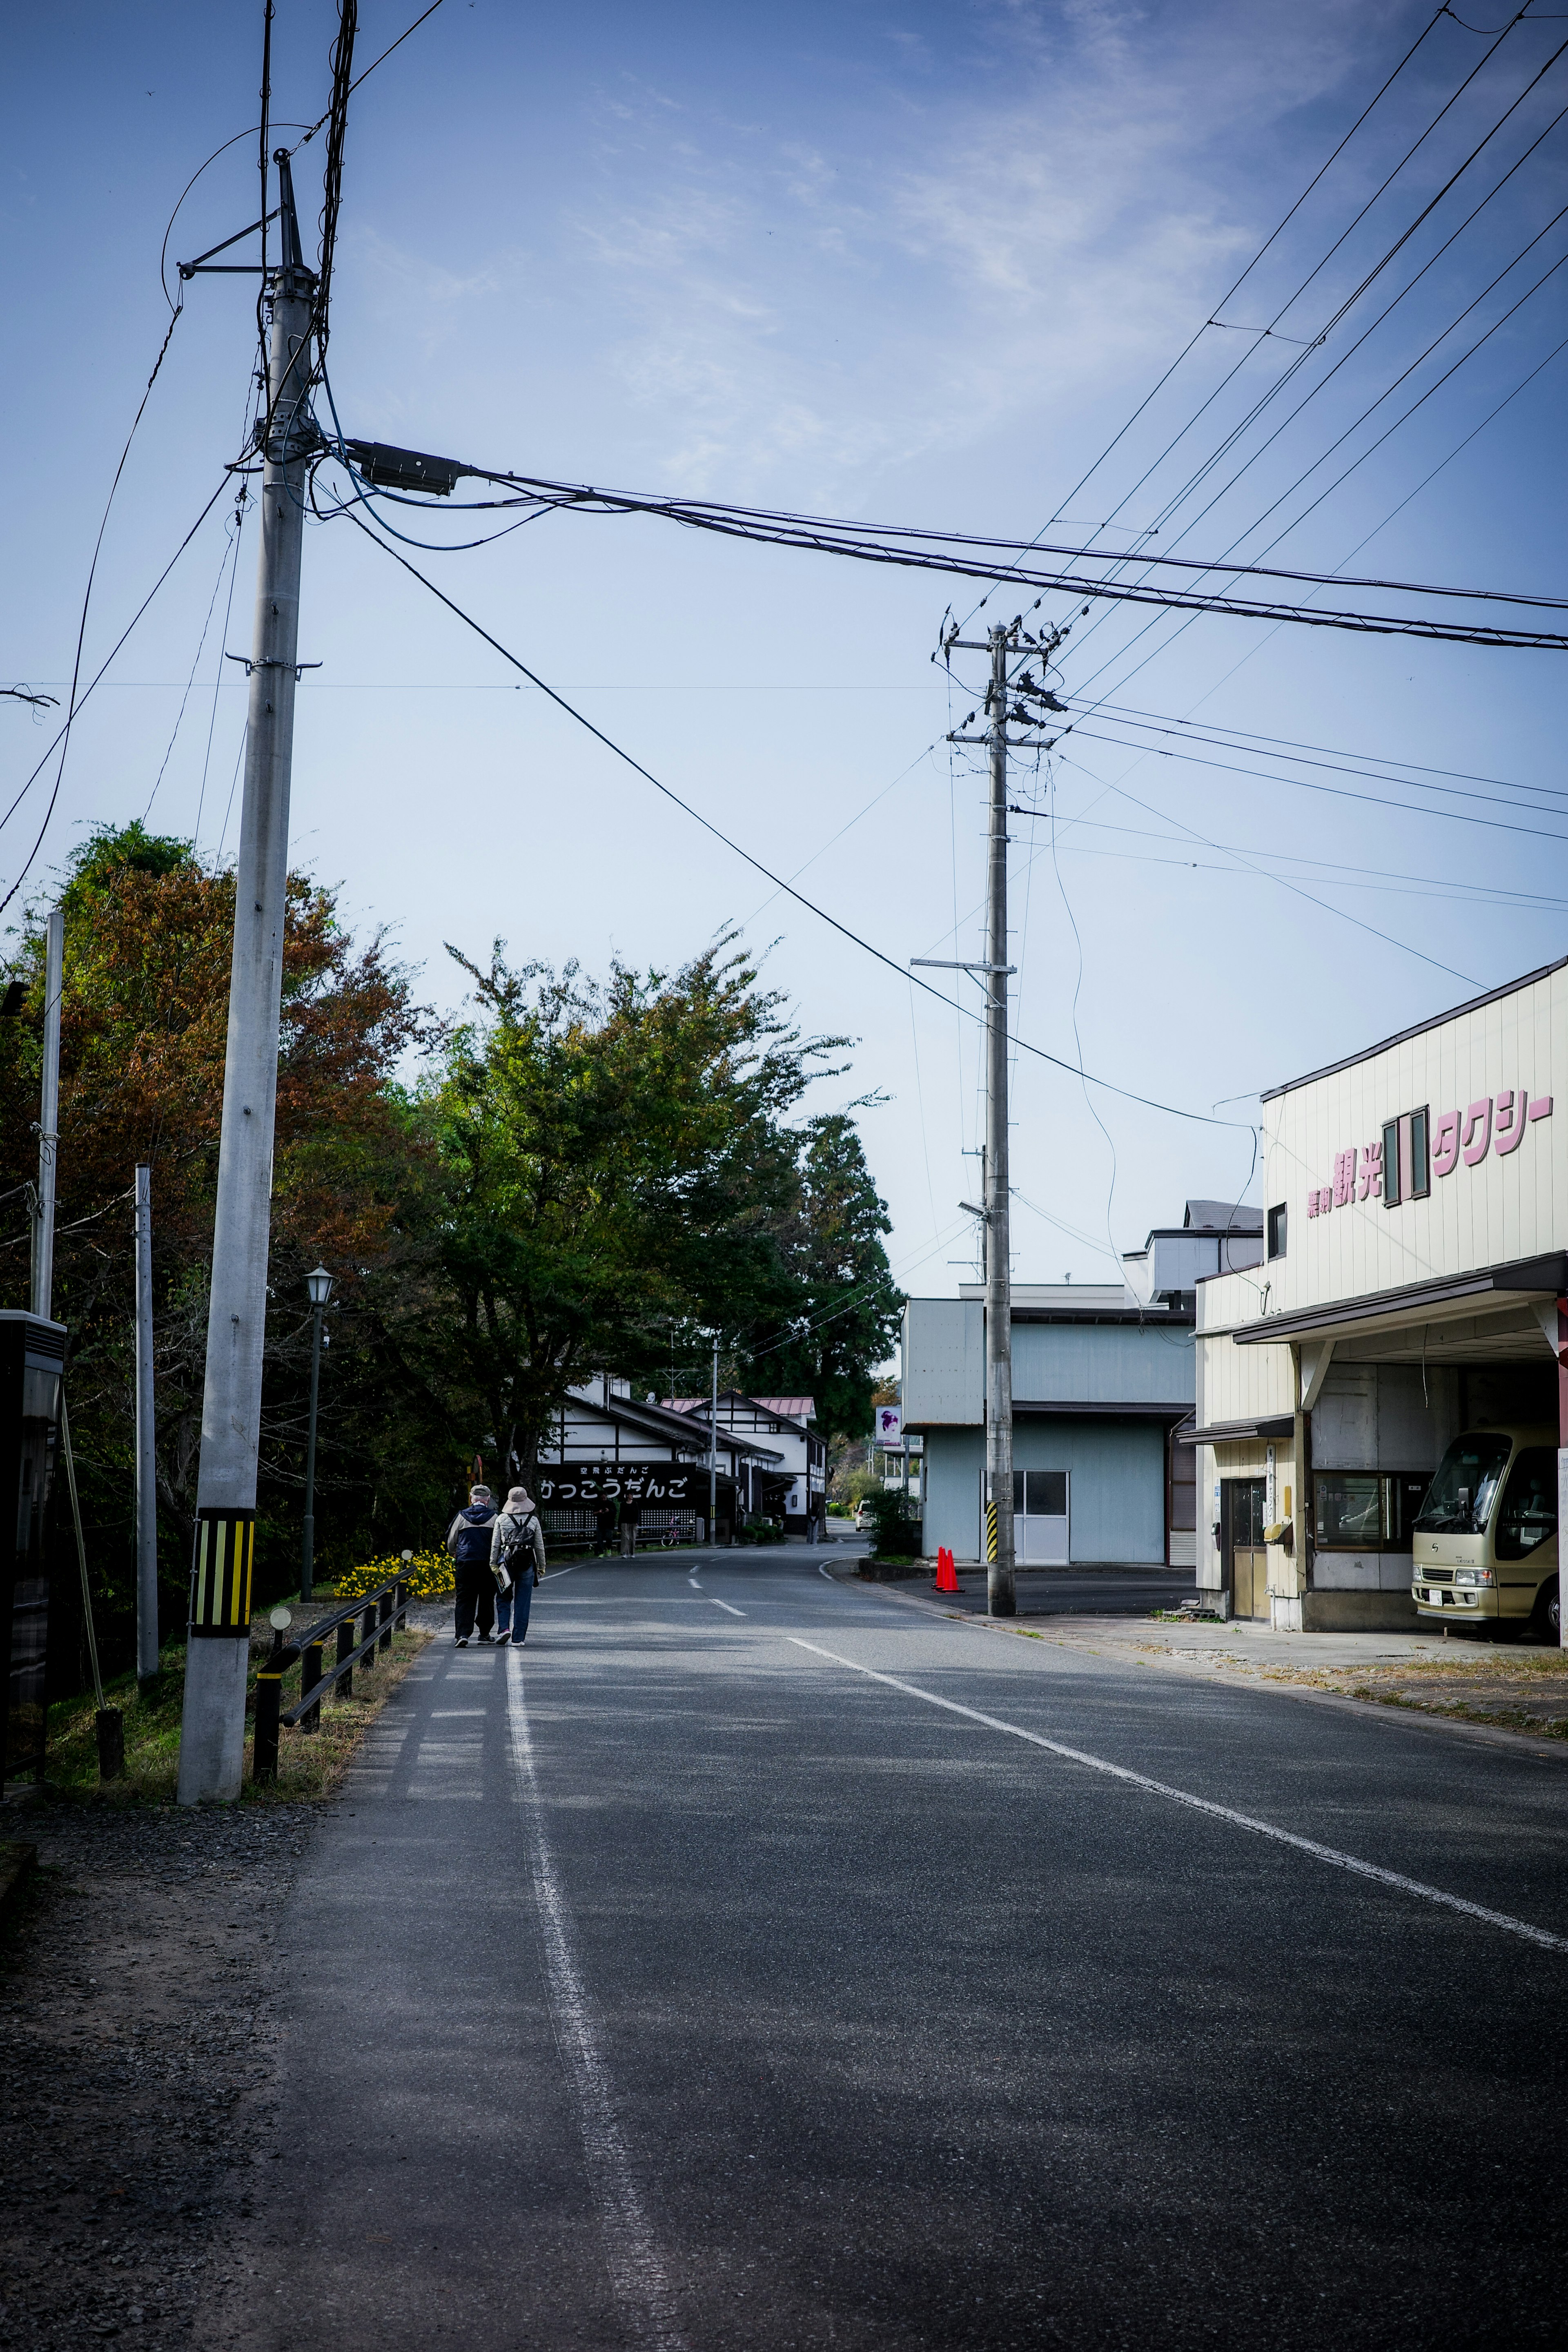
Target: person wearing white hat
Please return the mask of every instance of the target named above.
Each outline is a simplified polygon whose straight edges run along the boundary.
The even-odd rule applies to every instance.
[[[515,1486],[508,1493],[505,1508],[497,1514],[491,1530],[490,1559],[497,1589],[496,1613],[497,1644],[526,1643],[534,1583],[545,1574],[545,1550],[542,1531],[535,1505],[524,1486]]]

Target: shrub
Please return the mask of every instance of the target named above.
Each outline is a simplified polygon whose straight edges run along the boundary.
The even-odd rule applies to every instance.
[[[333,1597],[346,1601],[374,1591],[397,1576],[407,1578],[416,1598],[434,1600],[455,1592],[455,1563],[444,1550],[426,1549],[405,1560],[399,1555],[387,1555],[351,1569],[338,1578]]]
[[[874,1555],[889,1559],[909,1559],[919,1555],[922,1544],[922,1524],[919,1515],[901,1491],[886,1491],[865,1497],[874,1533]]]

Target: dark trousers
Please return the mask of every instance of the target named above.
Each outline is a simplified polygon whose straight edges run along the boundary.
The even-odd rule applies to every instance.
[[[481,1633],[491,1633],[495,1622],[495,1588],[493,1573],[487,1559],[477,1562],[458,1561],[455,1565],[455,1633],[459,1640],[473,1635],[476,1618]]]
[[[510,1632],[514,1642],[520,1643],[526,1640],[528,1625],[533,1588],[533,1566],[531,1557],[525,1559],[518,1555],[518,1562],[511,1563],[514,1579],[512,1591],[498,1597],[496,1604],[497,1632]]]

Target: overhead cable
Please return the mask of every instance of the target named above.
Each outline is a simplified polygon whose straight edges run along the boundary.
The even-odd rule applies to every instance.
[[[1568,651],[1568,635],[1525,628],[1469,625],[1422,616],[1368,613],[1176,589],[985,562],[975,549],[1018,547],[1019,543],[932,532],[920,528],[869,525],[694,500],[652,498],[465,467],[462,470],[490,481],[514,484],[548,507],[565,512],[648,513],[719,535],[899,567],[1015,583],[1083,599],[1139,603],[1164,608],[1332,628],[1360,634],[1410,635],[1426,640],[1508,649]],[[1568,611],[1568,600],[1508,592],[1368,581],[1364,584],[1395,594],[1432,594],[1466,601],[1508,604],[1557,612]],[[1173,556],[1158,561],[1197,572],[1233,569],[1224,558],[1217,563]],[[1120,562],[1121,557],[1107,551],[1062,550],[1079,561]],[[1322,586],[1333,583],[1333,574],[1278,573]],[[1249,567],[1236,565],[1239,577]]]
[[[206,501],[196,519],[89,685],[78,695],[73,686],[71,712],[0,820],[0,828],[8,822],[56,751],[67,740],[70,720],[85,705],[206,518],[229,486],[226,474]],[[8,905],[35,860],[57,798],[64,762],[62,758],[60,772],[57,777],[42,828],[18,874],[0,901],[0,912]]]
[[[793,887],[680,796],[555,689],[407,559],[398,549],[383,540],[350,509],[346,517],[374,545],[403,569],[496,652],[620,760],[726,846],[784,893],[901,979],[914,983],[950,1010],[956,1010],[979,1024],[986,1018],[915,975]],[[1223,1120],[1157,1101],[1089,1073],[1021,1038],[1019,1049],[1069,1074],[1141,1106],[1195,1123],[1231,1128],[1245,1128],[1246,1122]]]

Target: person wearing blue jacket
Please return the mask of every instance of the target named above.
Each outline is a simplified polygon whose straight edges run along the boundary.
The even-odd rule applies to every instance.
[[[477,1623],[479,1642],[489,1643],[495,1623],[495,1581],[490,1569],[491,1530],[496,1515],[490,1487],[477,1484],[471,1488],[468,1505],[458,1512],[447,1532],[444,1545],[455,1562],[455,1645],[466,1647]]]

